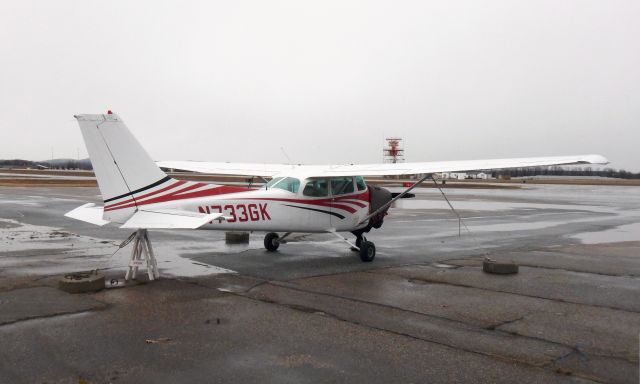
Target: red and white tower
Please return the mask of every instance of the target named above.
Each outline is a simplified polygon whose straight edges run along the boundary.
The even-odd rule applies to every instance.
[[[383,149],[383,163],[397,163],[404,162],[404,150],[402,146],[402,138],[396,137],[390,137],[385,139],[386,141],[386,145]]]

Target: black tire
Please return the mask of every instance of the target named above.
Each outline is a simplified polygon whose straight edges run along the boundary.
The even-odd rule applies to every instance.
[[[374,260],[376,251],[374,243],[367,241],[363,241],[360,247],[360,253],[359,251],[360,257],[362,262],[370,262]]]
[[[70,293],[75,293],[96,292],[105,288],[105,276],[96,272],[82,272],[78,273],[74,273],[66,275],[58,281],[58,288],[63,291]]]
[[[372,227],[376,229],[379,229],[383,224],[383,219],[381,219],[373,223]]]
[[[277,250],[280,244],[278,240],[279,238],[278,234],[276,233],[267,233],[264,239],[264,245],[267,250],[271,252],[273,252]]]

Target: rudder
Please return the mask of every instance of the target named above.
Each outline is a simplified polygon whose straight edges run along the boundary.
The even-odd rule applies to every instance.
[[[93,167],[103,199],[105,204],[121,201],[126,198],[135,202],[135,194],[163,185],[172,179],[163,172],[154,162],[126,126],[120,117],[114,114],[85,114],[74,116],[78,121]],[[123,222],[135,212],[136,206],[130,208],[104,212],[104,220]]]

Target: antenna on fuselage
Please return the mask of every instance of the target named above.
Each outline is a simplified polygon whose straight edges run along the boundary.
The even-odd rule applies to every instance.
[[[293,163],[290,158],[287,154],[283,147],[280,147],[281,151],[288,161],[288,165],[293,165]]]

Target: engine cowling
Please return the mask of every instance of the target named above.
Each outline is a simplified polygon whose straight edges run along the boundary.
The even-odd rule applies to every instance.
[[[374,212],[385,205],[392,200],[392,193],[385,188],[368,185],[369,192],[370,214]],[[384,217],[387,213],[389,206],[385,209],[374,216],[370,220],[369,225],[376,229],[381,227]]]

